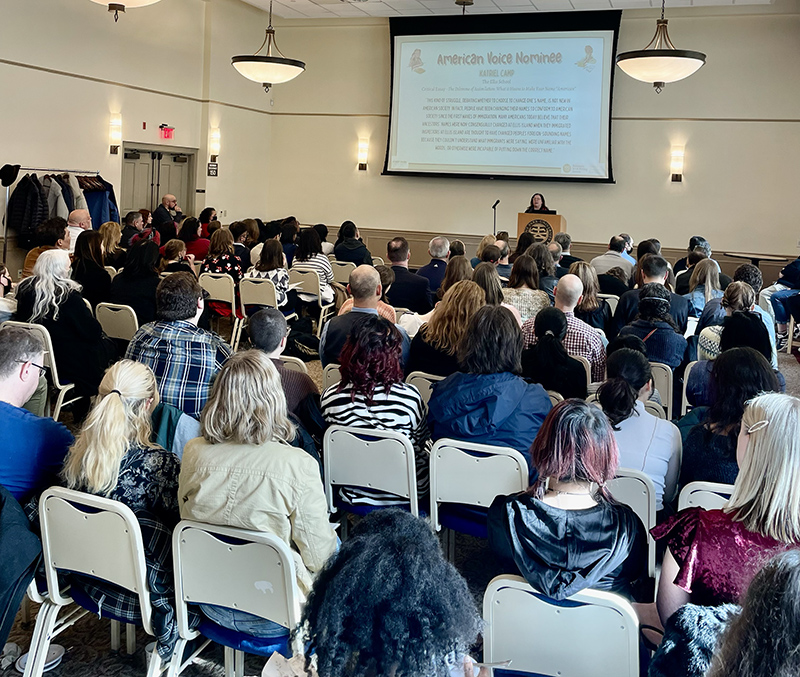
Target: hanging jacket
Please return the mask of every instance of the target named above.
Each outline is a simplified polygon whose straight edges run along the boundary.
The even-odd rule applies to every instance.
[[[74,203],[74,209],[88,209],[85,197],[78,180],[77,176],[68,173],[67,180],[71,189]]]
[[[33,246],[35,230],[47,217],[47,203],[40,190],[41,186],[35,174],[31,175],[26,174],[20,181],[8,200],[8,227],[16,231],[19,236],[19,245],[27,249]]]
[[[54,177],[49,176],[45,176],[42,182],[47,199],[48,207],[48,218],[59,217],[67,219],[69,215],[66,203],[62,195],[62,191],[61,187]]]
[[[74,201],[72,189],[69,184],[67,175],[58,175],[53,177],[54,179],[60,186],[62,191],[62,196],[65,202],[68,213],[74,210]]]

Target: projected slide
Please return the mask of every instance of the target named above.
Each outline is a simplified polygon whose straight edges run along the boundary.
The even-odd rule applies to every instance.
[[[554,177],[609,180],[609,148],[610,84],[613,62],[614,30],[599,31],[449,35],[395,35],[392,105],[387,173],[422,173],[533,177]]]

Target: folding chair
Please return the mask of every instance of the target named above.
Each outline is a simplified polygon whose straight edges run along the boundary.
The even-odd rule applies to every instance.
[[[356,265],[351,262],[333,260],[330,262],[333,271],[334,281],[340,283],[346,287],[349,283],[349,277],[352,271],[356,270]]]
[[[243,329],[248,320],[247,306],[263,306],[278,309],[277,293],[273,282],[266,278],[244,278],[239,282],[240,306],[243,317],[239,322],[238,329],[232,343],[233,350],[237,350],[240,342]],[[292,320],[297,318],[297,313],[291,313],[285,319]]]
[[[655,578],[656,566],[656,559],[655,542],[650,533],[650,529],[656,525],[656,491],[652,481],[644,472],[626,468],[618,468],[616,477],[608,483],[608,489],[615,500],[632,508],[641,521],[647,533],[648,551],[648,573],[651,578]]]
[[[423,401],[427,404],[432,393],[433,385],[437,382],[444,380],[445,377],[434,375],[419,371],[411,372],[406,378],[405,383],[416,386],[422,397]]]
[[[105,334],[112,338],[130,341],[138,330],[138,320],[133,308],[127,305],[108,303],[99,303],[95,311],[95,315]]]
[[[313,271],[298,270],[293,268],[289,270],[289,276],[290,284],[300,285],[298,290],[303,293],[316,296],[320,311],[320,315],[316,334],[318,338],[321,337],[323,324],[329,317],[335,314],[336,310],[336,302],[324,303],[321,294],[321,283],[319,274]]]
[[[587,378],[587,388],[591,387],[592,381],[592,370],[591,365],[589,361],[586,357],[577,355],[571,355],[573,358],[582,363],[586,372]]]
[[[275,650],[288,657],[295,653],[302,653],[302,640],[299,636],[290,644],[289,633],[300,623],[300,599],[292,551],[281,539],[271,534],[182,520],[173,533],[173,551],[175,582],[176,612],[179,634],[173,659],[169,667],[168,677],[176,677],[191,662],[191,658],[182,664],[178,659],[189,641],[201,636],[225,646],[225,677],[244,677],[244,652],[269,657]],[[195,631],[188,626],[188,603],[215,605],[238,610],[278,623],[287,629],[285,636],[261,638],[223,627],[205,618]],[[192,656],[196,656],[209,642],[205,642]]]
[[[671,420],[673,389],[673,371],[668,365],[660,363],[652,362],[650,364],[655,386],[660,395],[666,415],[668,420]]]
[[[280,355],[278,359],[282,362],[283,366],[288,370],[299,372],[308,375],[308,370],[306,364],[298,358]]]
[[[645,411],[661,419],[668,420],[666,413],[663,407],[656,402],[652,401],[648,401],[644,403]]]
[[[492,579],[483,598],[484,637],[484,662],[511,660],[511,670],[563,677],[639,677],[639,625],[635,611],[629,602],[617,594],[587,589],[563,601],[555,601],[536,591],[520,576],[504,575]]]
[[[323,369],[322,386],[322,392],[324,392],[327,388],[340,382],[341,380],[340,365],[336,364],[329,364]]]
[[[679,494],[678,509],[682,510],[689,507],[701,507],[707,510],[720,509],[724,507],[727,503],[734,490],[734,486],[720,483],[704,482],[691,482],[684,487]]]
[[[143,629],[153,637],[152,612],[141,529],[131,509],[117,501],[58,487],[50,487],[40,497],[40,516],[44,566],[47,583],[47,592],[37,617],[24,677],[41,677],[51,640],[86,615],[97,611],[95,603],[76,587],[67,591],[62,590],[58,578],[58,570],[85,576],[120,587],[137,595]],[[159,675],[163,666],[158,652],[154,650],[148,670],[148,677]],[[74,601],[79,605],[58,622],[58,614]],[[104,613],[113,620],[128,623],[128,619],[114,617]]]
[[[108,273],[112,280],[118,273],[117,269],[112,266],[104,266],[104,268]]]
[[[52,418],[57,421],[60,415],[61,409],[80,400],[84,396],[77,396],[65,401],[67,395],[75,386],[71,383],[62,383],[58,376],[58,371],[54,356],[52,341],[48,331],[43,325],[13,321],[6,321],[2,325],[15,326],[30,331],[38,338],[44,347],[43,365],[49,369],[52,387],[56,389],[58,394],[52,413]]]
[[[552,407],[560,402],[564,401],[564,397],[559,393],[555,391],[551,390],[546,391],[550,399]]]
[[[381,265],[385,265],[384,259],[381,257],[377,257],[373,256],[372,259],[372,265],[374,266]]]
[[[611,310],[612,315],[615,314],[617,306],[619,302],[620,297],[616,295],[598,293],[597,295],[598,299],[602,299],[606,301],[609,305]]]
[[[209,295],[206,301],[216,301],[225,303],[231,305],[233,326],[232,324],[231,343],[233,344],[237,339],[241,321],[240,314],[237,310],[236,291],[236,286],[232,277],[228,274],[206,273],[202,273],[199,278],[200,285]]]
[[[698,361],[692,361],[687,364],[684,373],[684,379],[682,392],[682,396],[680,416],[682,417],[686,415],[691,407],[688,401],[687,394],[687,389],[691,370],[697,365]]]

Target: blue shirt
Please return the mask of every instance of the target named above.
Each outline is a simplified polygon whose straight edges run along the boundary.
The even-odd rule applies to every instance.
[[[73,437],[66,427],[50,418],[39,417],[23,409],[4,402],[0,402],[0,482],[20,503],[24,503],[32,496],[57,483],[57,477],[62,468],[67,451],[73,441]]]

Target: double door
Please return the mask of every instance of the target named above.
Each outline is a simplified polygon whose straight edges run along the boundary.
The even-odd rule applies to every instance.
[[[184,214],[194,215],[194,169],[195,157],[193,153],[162,148],[156,150],[126,146],[124,150],[122,173],[121,208],[122,219],[127,212],[144,208],[152,211],[161,203],[162,195],[171,194],[175,196]]]

